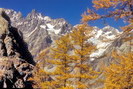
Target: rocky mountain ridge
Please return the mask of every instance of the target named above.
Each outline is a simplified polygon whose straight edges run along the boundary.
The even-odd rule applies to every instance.
[[[11,19],[12,25],[17,28],[20,32],[21,35],[21,31],[22,32],[24,40],[27,42],[29,49],[33,56],[36,56],[41,50],[46,48],[50,46],[52,42],[62,35],[66,33],[68,33],[72,30],[73,26],[68,23],[68,22],[63,19],[52,19],[48,16],[45,16],[40,13],[39,13],[34,10],[31,10],[33,11],[26,16],[28,17],[23,18],[21,12],[17,12],[13,10],[7,9],[5,9],[5,11]],[[94,31],[91,33],[94,34],[94,38],[90,39],[94,44],[98,45],[98,49],[100,45],[102,45],[106,46],[110,44],[106,42],[103,43],[101,40],[106,39],[110,39],[110,40],[115,38],[119,33],[120,32],[116,29],[110,26],[107,26],[102,29],[100,29],[96,27],[94,27]],[[103,51],[106,49],[100,49]],[[99,42],[99,46],[98,44]],[[101,52],[100,50],[99,52]],[[93,61],[93,58],[92,59]]]
[[[11,19],[11,22],[12,26],[16,27],[20,32],[21,30],[20,35],[21,33],[22,32],[24,40],[25,40],[28,45],[29,49],[32,54],[32,55],[36,56],[36,54],[40,52],[43,49],[47,47],[51,44],[53,40],[57,39],[60,35],[65,34],[65,33],[70,31],[72,29],[72,25],[71,25],[66,21],[63,19],[51,19],[50,17],[42,15],[42,14],[35,11],[36,10],[32,10],[32,12],[27,15],[28,16],[24,18],[20,12],[17,12],[13,10],[7,9],[5,9],[5,11]]]
[[[22,17],[22,16],[21,12],[17,12],[13,10],[9,9],[5,9],[5,11],[7,14],[11,19],[11,23],[14,27],[18,28],[20,36],[21,35],[22,35],[27,44],[29,49],[33,56],[35,56],[41,52],[44,49],[50,46],[54,40],[58,39],[63,34],[71,32],[72,28],[76,26],[73,26],[68,23],[68,22],[63,19],[52,19],[48,16],[44,16],[43,14],[39,13],[34,10],[33,9],[31,13],[29,13],[26,18]],[[119,30],[112,27],[108,25],[101,29],[100,29],[97,27],[93,27],[93,32],[92,30],[93,37],[90,39],[87,40],[91,42],[96,46],[98,50],[91,54],[90,57],[92,61],[96,59],[100,58],[105,55],[106,51],[108,51],[108,48],[112,48],[112,44],[117,43],[115,44],[120,44],[117,42],[113,42],[117,39],[123,38],[119,36],[123,33],[121,32],[119,32]]]

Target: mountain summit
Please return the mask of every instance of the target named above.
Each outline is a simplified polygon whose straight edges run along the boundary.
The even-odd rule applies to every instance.
[[[30,13],[24,18],[23,18],[21,13],[19,12],[13,11],[15,10],[5,9],[5,11],[9,17],[10,17],[12,26],[17,27],[15,28],[19,28],[17,29],[22,32],[24,40],[25,40],[28,45],[29,49],[33,56],[37,56],[35,55],[40,52],[43,49],[49,46],[50,46],[50,44],[60,36],[65,33],[70,31],[72,29],[72,25],[71,25],[65,20],[61,18],[62,19],[52,19],[48,16],[45,16],[40,13],[39,13],[34,10],[30,11],[32,12]]]
[[[61,18],[62,19],[53,19],[48,16],[44,16],[43,14],[39,13],[35,10],[32,10],[24,19],[22,16],[21,12],[17,12],[13,10],[9,9],[6,9],[5,11],[11,19],[11,23],[14,27],[18,28],[18,30],[22,32],[24,40],[25,40],[28,45],[28,47],[33,56],[37,56],[37,55],[41,50],[46,48],[50,46],[53,41],[57,39],[62,35],[66,33],[69,33],[72,29],[74,27],[65,20]],[[95,37],[90,40],[94,41],[92,42],[97,44],[100,40],[105,39],[114,39],[115,37],[119,32],[118,30],[110,26],[107,26],[102,29],[96,28],[94,27],[93,35],[94,33],[95,35]]]

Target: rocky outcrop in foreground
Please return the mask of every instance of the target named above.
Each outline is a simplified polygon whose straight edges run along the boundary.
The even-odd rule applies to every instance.
[[[10,20],[8,16],[5,13],[3,9],[0,9],[0,88],[32,88],[31,85],[31,84],[28,80],[32,73],[31,73],[33,69],[34,62],[30,53],[29,52],[27,47],[21,36],[19,34],[16,28],[12,27],[10,24]]]

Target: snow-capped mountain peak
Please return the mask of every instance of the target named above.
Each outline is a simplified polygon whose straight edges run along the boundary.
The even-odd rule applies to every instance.
[[[90,41],[94,44],[96,45],[97,49],[95,52],[90,55],[92,61],[95,60],[95,59],[100,57],[103,56],[106,50],[111,43],[113,39],[114,40],[120,32],[116,29],[108,25],[108,26],[103,27],[105,28],[100,29],[97,27],[92,28],[95,30],[92,31],[93,37],[87,40]]]
[[[29,49],[33,55],[35,55],[41,51],[43,49],[47,47],[51,44],[53,40],[57,39],[59,36],[68,32],[71,30],[72,30],[72,25],[70,24],[65,20],[61,18],[59,19],[53,19],[48,16],[42,15],[44,14],[39,13],[35,10],[32,10],[26,17],[22,17],[21,13],[10,9],[5,9],[6,14],[9,16],[11,21],[11,25],[13,26],[22,32],[25,40],[28,43]]]
[[[22,18],[22,16],[20,12],[17,12],[9,9],[5,9],[6,12],[11,19],[11,25],[15,27],[22,32],[25,40],[28,44],[30,50],[32,54],[32,55],[36,55],[38,53],[43,49],[47,47],[51,44],[53,40],[55,40],[63,34],[64,34],[71,31],[73,27],[65,20],[61,18],[59,19],[53,19],[48,16],[44,16],[43,14],[39,13],[34,10],[31,10],[33,11],[26,16],[28,17]],[[96,60],[94,59],[97,58],[103,55],[108,46],[110,45],[112,41],[105,42],[102,40],[111,40],[115,39],[117,34],[119,34],[119,31],[116,29],[110,26],[107,26],[101,29],[95,26],[93,31],[92,32],[93,37],[87,40],[91,42],[96,46],[98,50],[91,54],[91,56],[90,56],[92,60]]]

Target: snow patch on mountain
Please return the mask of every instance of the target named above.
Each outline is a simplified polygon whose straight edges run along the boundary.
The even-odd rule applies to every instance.
[[[48,27],[45,25],[40,25],[40,28],[46,29]]]
[[[105,27],[101,29],[100,29],[96,27],[92,28],[94,29],[92,32],[93,37],[87,40],[93,43],[95,45],[96,45],[97,50],[90,55],[90,59],[91,61],[95,60],[95,59],[100,57],[103,56],[106,50],[111,43],[112,41],[110,40],[114,40],[116,37],[120,32],[116,29],[110,26],[107,26]]]
[[[48,16],[46,16],[42,19],[44,20],[51,21],[51,18]]]
[[[53,32],[55,34],[59,34],[61,31],[61,29],[57,29],[53,28],[56,27],[50,24],[46,24],[48,28],[47,30],[50,32]]]
[[[39,13],[38,17],[41,21],[42,20],[44,19],[42,15],[40,14],[42,13]]]
[[[102,35],[102,30],[99,30],[96,35],[95,37],[98,38]]]
[[[49,29],[53,29],[54,26],[50,24],[46,24],[48,28]]]

